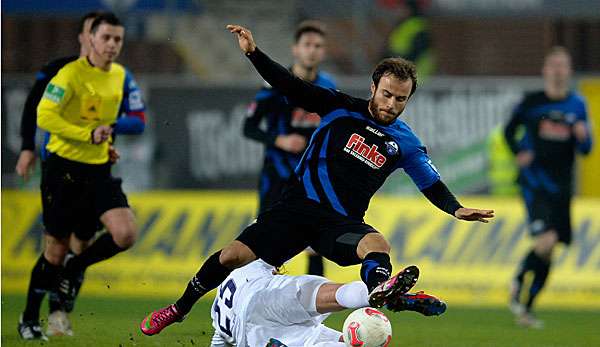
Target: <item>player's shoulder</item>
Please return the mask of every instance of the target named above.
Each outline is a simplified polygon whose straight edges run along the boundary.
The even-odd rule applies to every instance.
[[[580,105],[585,105],[586,103],[585,97],[581,94],[575,91],[571,91],[569,94],[569,99],[574,103]]]
[[[130,74],[126,68],[122,65],[118,63],[114,62],[113,62],[111,66],[111,73],[119,74],[123,76],[124,78],[129,74]]]
[[[62,57],[48,62],[44,65],[40,71],[40,73],[43,73],[47,75],[53,75],[55,74],[66,65],[75,61],[80,57],[77,56],[70,56],[66,57]]]
[[[325,88],[336,89],[336,82],[332,75],[328,73],[323,71],[319,71],[317,75],[317,77],[315,81],[315,84]]]
[[[524,96],[521,103],[524,105],[530,105],[543,103],[547,102],[548,98],[543,90],[537,90],[535,91],[531,91],[525,92]]]
[[[396,119],[394,122],[387,127],[390,134],[396,141],[398,141],[400,146],[405,148],[408,147],[415,148],[420,148],[424,147],[421,141],[415,133],[410,127],[410,126],[400,119]]]

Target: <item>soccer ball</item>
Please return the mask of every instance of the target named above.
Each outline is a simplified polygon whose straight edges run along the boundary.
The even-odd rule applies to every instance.
[[[391,341],[392,335],[392,328],[389,319],[380,311],[370,307],[354,310],[346,319],[343,326],[344,342],[347,347],[388,347]]]

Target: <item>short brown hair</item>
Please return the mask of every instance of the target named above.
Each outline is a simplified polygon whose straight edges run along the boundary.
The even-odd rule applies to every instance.
[[[300,23],[297,27],[294,35],[294,39],[296,43],[299,41],[303,34],[313,32],[311,33],[316,33],[324,37],[326,36],[326,31],[325,27],[321,22],[314,20],[307,20]]]
[[[571,58],[571,54],[569,52],[566,47],[557,45],[556,46],[552,46],[546,53],[544,57],[544,61],[545,60],[549,57],[558,54],[565,54],[569,59]]]
[[[372,80],[376,87],[377,87],[382,76],[388,75],[392,75],[402,81],[410,79],[412,82],[412,88],[409,96],[412,96],[416,90],[417,86],[416,66],[411,62],[402,58],[394,57],[396,58],[386,58],[378,63],[372,75]]]

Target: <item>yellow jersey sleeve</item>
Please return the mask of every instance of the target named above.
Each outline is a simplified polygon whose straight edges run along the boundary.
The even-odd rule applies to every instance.
[[[65,107],[73,95],[73,89],[69,82],[73,73],[73,69],[68,69],[62,68],[48,84],[37,109],[37,125],[41,128],[49,132],[71,140],[86,142],[91,142],[91,131],[87,128],[76,125],[66,120],[62,116]]]

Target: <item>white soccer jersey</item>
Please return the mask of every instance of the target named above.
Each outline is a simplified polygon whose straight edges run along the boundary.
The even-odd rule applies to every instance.
[[[321,285],[329,281],[323,277],[307,275],[299,276],[273,275],[275,268],[261,260],[257,260],[232,272],[218,288],[211,312],[215,334],[211,346],[264,347],[271,338],[276,338],[290,347],[304,347],[317,345],[321,342],[336,342],[342,334],[321,324],[328,315],[316,313],[316,294]]]

